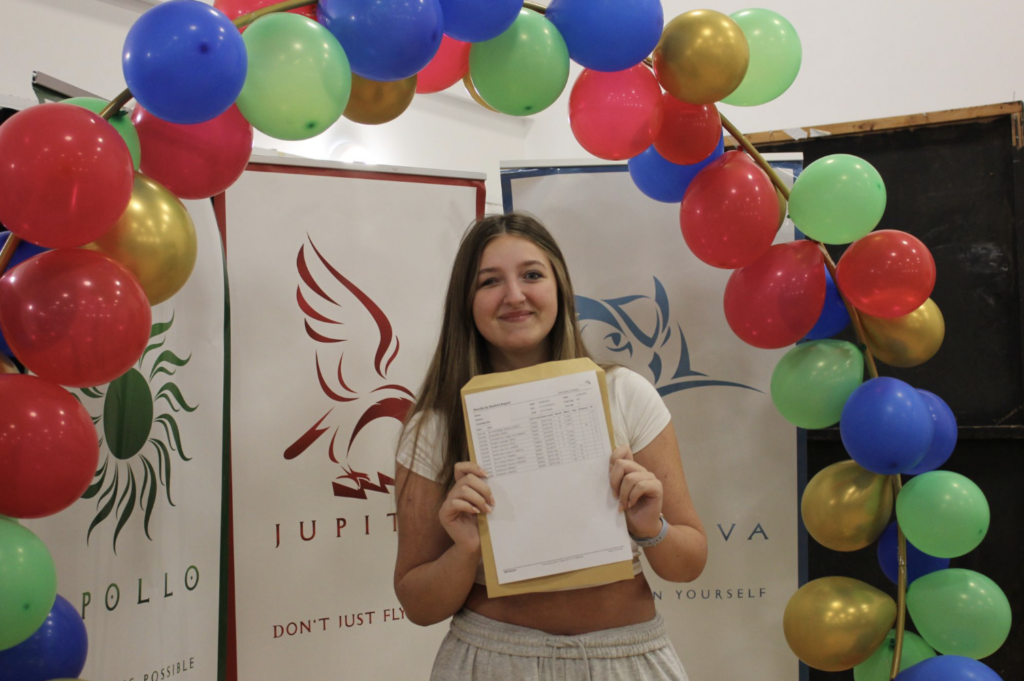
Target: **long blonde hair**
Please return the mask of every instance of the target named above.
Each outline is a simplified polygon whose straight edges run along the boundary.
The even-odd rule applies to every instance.
[[[542,250],[551,263],[557,290],[558,311],[550,336],[551,361],[590,356],[583,344],[577,323],[573,289],[562,252],[549,232],[535,217],[519,212],[487,216],[472,223],[463,237],[454,261],[446,296],[440,337],[415,404],[408,413],[399,442],[400,449],[411,437],[414,458],[422,429],[431,416],[439,420],[436,445],[442,448],[441,483],[446,491],[453,485],[455,463],[469,459],[462,409],[460,390],[474,376],[492,372],[486,341],[475,325],[472,310],[482,255],[488,243],[497,236],[508,235],[526,239]]]

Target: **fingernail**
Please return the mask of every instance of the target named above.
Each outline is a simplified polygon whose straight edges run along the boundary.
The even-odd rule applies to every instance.
[[[480,512],[480,510],[474,507],[473,509],[473,513],[475,514],[479,514]]]
[[[487,508],[487,512],[493,512],[493,507],[489,505],[485,508]]]

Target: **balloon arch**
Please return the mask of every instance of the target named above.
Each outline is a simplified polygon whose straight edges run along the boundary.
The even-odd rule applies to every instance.
[[[916,366],[933,357],[943,339],[945,322],[930,296],[937,273],[926,245],[905,232],[875,229],[886,207],[883,179],[867,161],[848,155],[831,155],[808,166],[790,190],[714,104],[753,106],[776,99],[793,83],[801,62],[800,40],[789,21],[770,10],[691,11],[665,22],[660,0],[552,0],[548,8],[521,0],[321,1],[225,0],[173,0],[145,12],[129,31],[122,56],[127,90],[112,101],[81,99],[30,107],[0,126],[0,220],[10,230],[0,254],[0,338],[31,377],[3,356],[0,379],[0,515],[0,616],[0,666],[32,665],[76,677],[85,661],[85,630],[57,595],[54,563],[42,541],[15,520],[56,514],[83,496],[99,460],[95,429],[85,409],[60,386],[90,387],[116,380],[138,360],[149,340],[152,306],[182,288],[196,260],[196,235],[181,199],[207,198],[224,191],[242,174],[250,156],[254,128],[282,140],[308,139],[344,117],[363,124],[383,124],[404,112],[416,93],[438,92],[462,81],[478,104],[510,116],[534,115],[557,101],[568,82],[570,58],[585,67],[570,91],[569,118],[573,135],[587,151],[602,159],[627,161],[637,188],[654,200],[680,204],[681,235],[697,257],[710,266],[733,270],[723,295],[727,322],[740,339],[762,349],[796,345],[779,361],[771,380],[771,396],[783,417],[802,429],[838,425],[851,460],[829,466],[809,481],[800,507],[809,534],[829,549],[851,552],[877,542],[882,569],[896,584],[897,600],[859,580],[831,576],[807,583],[793,595],[782,618],[787,642],[801,661],[827,671],[855,668],[857,681],[999,679],[979,661],[1002,646],[1010,631],[1010,606],[1000,588],[978,572],[949,568],[949,559],[977,548],[989,526],[985,495],[966,477],[938,469],[952,454],[958,432],[952,411],[939,397],[878,373],[874,358],[896,367]],[[788,214],[808,239],[772,245],[788,204]],[[42,630],[62,632],[60,655],[37,641]],[[837,266],[823,244],[850,244]],[[833,339],[852,321],[859,344]],[[723,126],[743,149],[724,153]],[[908,607],[921,636],[903,631]],[[121,108],[134,97],[139,103],[130,114]]]

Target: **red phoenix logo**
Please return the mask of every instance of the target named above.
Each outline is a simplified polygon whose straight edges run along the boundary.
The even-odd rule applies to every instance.
[[[318,344],[315,354],[317,377],[323,393],[335,404],[283,452],[288,461],[304,453],[330,431],[327,453],[331,461],[342,466],[344,473],[332,482],[335,496],[365,500],[367,491],[388,493],[388,486],[394,487],[394,478],[382,472],[376,472],[377,483],[368,473],[358,471],[347,462],[359,433],[376,420],[386,418],[402,421],[414,401],[414,394],[404,386],[387,382],[387,374],[400,349],[400,344],[389,320],[377,304],[327,261],[307,235],[312,254],[308,254],[303,243],[298,252],[297,269],[301,281],[296,290],[297,304],[304,314],[306,335]],[[351,307],[361,307],[375,322],[379,338],[373,358],[373,366],[379,383],[371,389],[358,391],[350,389],[343,375],[344,344],[348,339],[341,337],[342,326],[352,319]],[[341,404],[350,409],[363,409],[350,434],[342,433],[339,441],[340,425],[332,424],[328,419]],[[311,274],[311,263],[319,271],[324,272],[321,283]],[[343,301],[351,306],[348,313],[344,312]],[[343,455],[345,463],[338,459],[339,450]]]

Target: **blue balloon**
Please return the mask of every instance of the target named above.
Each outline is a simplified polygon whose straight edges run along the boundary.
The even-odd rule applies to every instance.
[[[223,113],[234,103],[244,84],[247,71],[247,54],[239,31],[222,12],[196,0],[178,0],[159,5],[145,12],[129,30],[124,46],[122,60],[125,80],[135,99],[148,111],[158,118],[177,124],[194,124],[209,120]]]
[[[971,658],[953,655],[942,655],[927,659],[904,670],[898,674],[895,681],[1003,681],[1002,677],[985,664]]]
[[[318,21],[337,38],[350,62],[351,70],[358,75],[374,81],[393,81],[407,78],[417,73],[427,65],[439,49],[442,37],[442,11],[438,0],[320,0],[317,6]]]
[[[830,338],[844,330],[850,324],[850,317],[845,305],[837,290],[833,280],[825,266],[826,284],[826,298],[819,319],[805,337],[809,340],[814,340]]]
[[[457,40],[472,43],[486,41],[496,37],[505,31],[513,24],[524,4],[522,0],[439,0],[443,16],[444,33]]]
[[[55,603],[43,624],[31,637],[16,646],[0,651],[0,681],[45,681],[62,678],[71,679],[78,678],[85,665],[88,649],[87,631],[81,616],[71,604],[58,594]]]
[[[545,15],[558,29],[564,38],[571,58],[586,68],[608,72],[625,70],[641,62],[651,54],[660,39],[665,24],[661,0],[551,0]]]
[[[25,241],[21,241],[16,248],[11,260],[8,265],[7,270],[11,269],[15,266],[36,255],[51,250]],[[0,330],[0,352],[8,356],[14,355],[2,334],[2,330]],[[0,248],[4,246],[11,232],[0,232]]]
[[[880,566],[887,578],[895,584],[898,584],[898,546],[897,523],[893,522],[886,529],[879,538],[877,549],[877,555]],[[929,573],[948,568],[950,564],[950,559],[934,557],[919,550],[907,540],[907,581],[908,585],[916,579]]]
[[[913,387],[902,381],[888,377],[878,377],[865,382],[852,393],[844,406],[840,422],[841,438],[848,454],[863,468],[882,475],[902,474],[914,467],[922,460],[932,441],[934,433],[933,420],[927,403]]]
[[[930,447],[921,461],[906,473],[916,475],[938,469],[949,459],[956,445],[958,436],[957,422],[952,411],[944,401],[934,394],[924,390],[918,389],[918,393],[922,396],[928,406],[934,422],[934,436]]]
[[[724,140],[720,138],[718,146],[708,157],[696,164],[688,165],[680,165],[669,162],[657,152],[653,145],[644,152],[628,161],[628,169],[632,180],[642,193],[655,200],[668,203],[680,203],[690,183],[702,169],[724,153]]]

